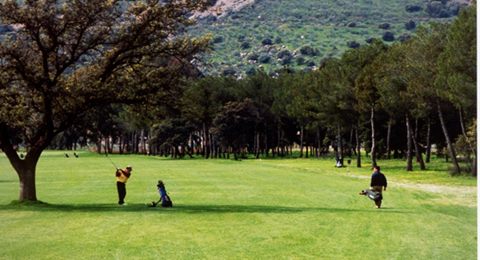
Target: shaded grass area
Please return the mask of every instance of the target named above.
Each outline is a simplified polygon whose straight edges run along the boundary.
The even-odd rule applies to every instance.
[[[213,205],[209,204],[185,205],[177,205],[173,208],[169,208],[161,209],[149,206],[140,203],[127,205],[122,207],[110,204],[50,204],[46,203],[34,205],[35,204],[23,205],[14,203],[0,208],[0,211],[12,210],[21,211],[52,212],[58,211],[59,212],[148,212],[154,214],[187,213],[203,213],[214,214],[218,213],[222,214],[227,213],[251,213],[274,214],[302,213],[303,212],[321,212],[328,213],[343,212],[347,213],[364,212],[369,212],[373,214],[378,214],[369,209],[330,208],[308,207],[290,207],[274,206],[252,205]],[[381,213],[412,213],[407,210],[401,210],[388,208],[384,208]]]
[[[31,205],[12,202],[18,196],[18,180],[4,156],[0,154],[0,235],[3,242],[0,246],[0,258],[33,258],[37,259],[80,258],[135,258],[156,259],[160,258],[189,259],[194,258],[249,259],[281,258],[364,259],[373,256],[391,259],[448,259],[460,256],[464,259],[476,259],[476,201],[476,193],[466,199],[475,203],[469,204],[438,194],[401,187],[395,184],[401,181],[429,183],[423,175],[432,176],[436,183],[462,188],[476,183],[476,179],[466,178],[458,183],[445,172],[437,170],[426,173],[412,173],[413,177],[403,177],[407,174],[396,168],[397,161],[381,162],[391,183],[385,195],[384,209],[374,209],[372,202],[356,193],[368,186],[370,171],[367,167],[358,170],[351,167],[336,169],[331,159],[242,160],[173,160],[155,157],[128,155],[112,155],[112,160],[119,165],[131,164],[135,169],[127,187],[127,206],[116,206],[116,192],[113,166],[104,156],[82,152],[79,158],[65,158],[62,152],[51,151],[43,155],[38,167],[37,190],[39,199],[45,202]],[[155,184],[158,179],[164,180],[168,191],[174,202],[174,208],[148,208],[145,204],[157,199]],[[442,169],[442,161],[434,161]]]

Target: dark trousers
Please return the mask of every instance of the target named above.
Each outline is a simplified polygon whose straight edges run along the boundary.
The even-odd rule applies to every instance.
[[[372,189],[373,190],[380,193],[380,198],[377,200],[375,200],[375,203],[378,208],[380,208],[382,203],[383,196],[382,194],[382,190],[383,186],[373,186]]]
[[[117,187],[118,195],[119,199],[118,204],[122,205],[123,203],[124,205],[124,201],[126,194],[126,187],[125,183],[119,182],[117,182]]]

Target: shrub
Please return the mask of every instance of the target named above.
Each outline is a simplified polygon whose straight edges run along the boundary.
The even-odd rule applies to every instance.
[[[379,25],[380,30],[381,29],[385,29],[384,30],[390,29],[390,27],[391,27],[389,23],[383,23]]]
[[[313,61],[308,61],[307,64],[308,67],[312,67],[316,66],[316,63]]]
[[[217,21],[217,17],[212,15],[208,15],[210,16],[205,17],[206,22],[211,23],[215,22]]]
[[[428,2],[426,10],[430,17],[437,18],[447,18],[452,16],[455,11],[455,7],[451,8],[451,9],[441,2],[433,1],[435,2]]]
[[[251,47],[249,42],[245,42],[247,41],[241,43],[241,48],[244,49],[249,49]]]
[[[207,0],[207,5],[210,6],[214,6],[216,4],[217,0]]]
[[[393,33],[389,31],[388,31],[384,33],[382,37],[383,40],[389,42],[394,41],[395,39],[395,37]]]
[[[302,48],[301,46],[300,52],[302,55],[311,56],[317,56],[319,53],[319,51],[315,49],[310,46],[303,46]]]
[[[416,23],[412,20],[408,21],[406,24],[405,22],[405,26],[406,30],[412,30],[416,28]]]
[[[297,57],[296,60],[297,65],[304,65],[306,61],[305,62],[305,58],[300,56],[301,57]]]
[[[459,13],[461,6],[461,4],[457,2],[452,2],[454,1],[447,3],[448,12],[449,12],[451,16],[457,16]]]
[[[13,31],[13,27],[10,25],[0,25],[0,34],[4,34],[6,33],[11,32]]]
[[[400,42],[404,42],[410,39],[411,39],[411,35],[409,34],[402,34],[402,35],[398,37],[398,39]]]
[[[414,12],[418,12],[422,10],[422,7],[418,5],[406,5],[405,9],[406,11],[411,13]]]
[[[284,50],[280,51],[277,55],[277,58],[281,59],[288,58],[286,57],[291,58],[292,58],[292,55],[290,51],[288,50]]]
[[[270,38],[266,38],[262,40],[262,44],[265,45],[272,45],[273,43],[271,39]]]
[[[235,76],[236,72],[235,69],[231,68],[227,68],[225,69],[224,69],[222,73],[224,77],[225,76]]]
[[[283,65],[287,65],[291,63],[292,59],[292,57],[290,56],[288,56],[280,60],[280,64]]]
[[[213,42],[215,44],[222,43],[224,40],[223,36],[219,36],[221,35],[214,37]]]
[[[248,56],[248,60],[257,61],[259,59],[259,55],[255,53],[253,53]]]
[[[251,76],[256,74],[256,69],[254,67],[250,67],[245,71],[246,75]]]
[[[259,56],[258,60],[259,62],[264,64],[269,63],[270,63],[271,59],[271,57],[267,54],[263,54]]]
[[[355,41],[349,41],[348,40],[347,45],[349,48],[353,48],[355,49],[360,47],[360,43],[359,43]]]

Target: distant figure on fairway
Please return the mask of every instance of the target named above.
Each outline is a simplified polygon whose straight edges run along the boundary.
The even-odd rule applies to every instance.
[[[120,205],[124,205],[125,203],[124,198],[125,200],[126,192],[126,185],[127,181],[131,175],[132,169],[133,168],[129,165],[124,169],[117,169],[116,174],[115,173],[116,177],[117,183],[116,181],[118,195],[119,199],[118,204]]]
[[[160,198],[157,202],[153,201],[152,200],[152,204],[150,206],[154,207],[159,203],[161,202],[161,206],[164,207],[172,207],[172,202],[166,191],[163,181],[159,180],[157,185],[157,189],[159,193],[160,197]]]
[[[378,166],[374,166],[373,169],[373,173],[371,177],[371,181],[370,185],[372,190],[379,193],[380,194],[379,198],[375,200],[375,205],[376,203],[377,208],[381,208],[382,200],[383,199],[382,192],[382,187],[385,191],[387,187],[387,180],[385,176],[385,175],[380,172],[380,167]]]

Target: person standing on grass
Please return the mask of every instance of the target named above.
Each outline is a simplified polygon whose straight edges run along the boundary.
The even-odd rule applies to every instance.
[[[378,166],[374,166],[373,169],[373,173],[371,177],[371,181],[370,185],[372,190],[379,193],[381,195],[380,196],[375,202],[377,208],[381,208],[382,200],[383,198],[382,193],[382,189],[385,191],[387,187],[387,180],[384,174],[380,172],[380,167]]]
[[[116,177],[117,183],[116,181],[118,195],[119,199],[118,204],[120,205],[124,205],[125,203],[124,198],[125,200],[126,194],[126,185],[127,181],[131,175],[132,169],[133,168],[129,165],[124,169],[117,169],[116,174],[115,173]]]

